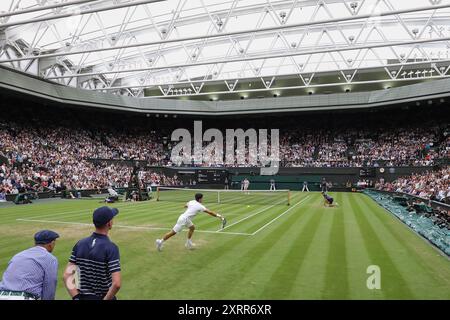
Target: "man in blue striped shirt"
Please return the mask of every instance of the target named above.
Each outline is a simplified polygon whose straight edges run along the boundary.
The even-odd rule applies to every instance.
[[[58,260],[50,253],[55,249],[56,240],[59,236],[57,233],[49,230],[43,230],[36,233],[34,237],[35,241],[35,246],[17,254],[11,259],[0,283],[0,300],[54,300],[57,282]]]
[[[120,289],[121,285],[121,274],[119,249],[114,243],[109,240],[108,234],[113,225],[113,219],[118,213],[118,209],[105,206],[95,210],[93,214],[93,222],[95,226],[95,232],[90,236],[79,241],[74,247],[68,264],[64,273],[64,282],[71,297],[75,300],[114,300],[117,293]]]

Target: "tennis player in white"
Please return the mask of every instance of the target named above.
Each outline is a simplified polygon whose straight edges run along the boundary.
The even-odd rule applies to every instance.
[[[176,234],[182,231],[184,227],[189,228],[188,234],[188,238],[185,246],[189,249],[193,249],[192,237],[195,227],[191,220],[194,217],[201,211],[205,212],[214,217],[220,218],[222,221],[222,228],[226,225],[226,220],[223,216],[208,209],[202,204],[203,196],[201,193],[195,194],[195,200],[191,200],[185,204],[186,211],[182,214],[179,217],[176,224],[171,231],[164,235],[163,239],[156,239],[156,246],[158,251],[161,251],[164,242]]]

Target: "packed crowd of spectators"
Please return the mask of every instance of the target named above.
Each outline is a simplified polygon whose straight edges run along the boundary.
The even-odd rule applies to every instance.
[[[450,140],[448,136],[442,141],[442,136],[446,136],[447,132],[440,126],[429,127],[425,126],[418,128],[395,128],[375,130],[345,130],[330,132],[303,133],[298,130],[288,133],[280,139],[282,164],[286,166],[299,167],[348,167],[409,166],[431,166],[436,164],[435,160],[450,158]]]
[[[450,174],[450,167],[447,166],[438,171],[429,171],[419,174],[413,174],[413,175],[400,178],[390,183],[382,180],[375,184],[376,189],[394,192],[400,192],[439,202],[450,203],[450,184],[449,180]]]
[[[130,139],[135,140],[137,136],[129,135],[96,135],[84,129],[74,128],[68,129],[61,126],[40,128],[19,123],[9,122],[0,124],[0,154],[3,159],[0,169],[0,194],[15,194],[25,192],[59,191],[64,190],[105,188],[109,186],[128,186],[132,171],[131,167],[118,164],[109,164],[105,162],[92,162],[88,159],[116,159],[121,160],[137,158],[141,158],[148,161],[152,164],[158,164],[163,154],[162,149],[159,144],[148,137],[136,144],[125,143]],[[177,180],[160,173],[146,172],[142,177],[144,183],[176,185]],[[123,146],[118,143],[123,140]]]
[[[150,166],[176,166],[176,162],[171,162],[171,150],[178,143],[170,141],[172,131],[177,128],[192,128],[192,121],[184,119],[149,118],[109,113],[93,114],[64,109],[60,112],[53,108],[23,106],[19,108],[6,108],[1,110],[0,131],[0,193],[16,193],[25,190],[39,191],[48,190],[105,188],[110,185],[126,186],[129,182],[132,169],[119,163],[105,160],[143,160]],[[280,128],[280,166],[291,167],[311,167],[416,166],[432,166],[443,159],[448,159],[450,155],[450,131],[445,117],[430,115],[421,117],[414,113],[409,118],[403,111],[397,116],[386,119],[385,114],[359,119],[359,115],[327,118],[323,115],[304,117],[285,117],[273,121],[242,119],[237,124],[226,120],[205,122],[203,130],[216,127],[224,133],[226,128]],[[145,172],[141,177],[145,183],[165,185],[177,185],[181,183],[180,179],[153,172]],[[186,165],[207,166],[225,166],[213,156],[200,163],[191,162]],[[250,155],[247,149],[243,153],[245,160],[227,166],[255,166],[248,161]],[[387,120],[381,123],[377,117]],[[428,118],[428,122],[417,121]],[[209,145],[204,141],[203,147]]]
[[[124,185],[129,179],[131,169],[120,165],[93,164],[89,159],[106,159],[125,160],[134,159],[147,161],[149,165],[176,165],[170,161],[170,143],[164,143],[164,138],[155,131],[146,132],[137,130],[115,131],[110,128],[103,128],[97,132],[79,128],[67,128],[59,126],[43,127],[35,127],[20,123],[8,122],[0,126],[0,151],[7,160],[8,165],[3,164],[0,174],[1,187],[8,193],[18,193],[21,189],[42,191],[43,189],[58,190],[62,188],[89,189],[111,185]],[[450,154],[449,137],[439,142],[438,136],[441,130],[437,127],[412,130],[399,129],[378,133],[370,132],[357,133],[353,131],[333,132],[328,131],[304,132],[300,130],[284,131],[280,137],[280,150],[281,166],[312,167],[330,167],[393,166],[409,165],[422,166],[432,166],[435,159],[448,158]],[[158,183],[176,185],[178,180],[163,176]],[[151,174],[143,177],[153,184],[156,178]],[[217,162],[202,162],[201,166],[217,166]],[[246,166],[246,163],[236,163],[232,165]],[[247,151],[244,158],[248,159],[249,155]]]

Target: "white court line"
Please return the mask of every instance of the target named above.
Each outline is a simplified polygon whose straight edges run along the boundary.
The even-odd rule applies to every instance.
[[[92,224],[85,223],[71,222],[58,221],[50,220],[46,220],[24,219],[16,219],[16,221],[32,222],[45,223],[64,224],[68,225],[72,225],[87,226],[92,227]],[[154,227],[134,226],[120,225],[114,224],[114,227],[123,228],[133,229],[154,230],[159,230],[168,231],[172,229],[170,228]],[[252,234],[247,233],[229,232],[222,232],[223,234],[238,235],[249,236]],[[216,231],[202,230],[195,230],[195,232],[204,233],[212,233],[216,234],[217,232]],[[188,230],[184,230],[182,231],[186,231]]]
[[[46,217],[50,217],[69,214],[81,214],[83,213],[92,214],[92,211],[96,209],[94,208],[89,208],[85,209],[80,209],[69,211],[57,212],[34,216],[29,218],[29,219],[33,219]],[[117,205],[113,207],[120,209],[125,209],[129,207],[141,207],[146,204],[148,204],[148,202],[142,203],[135,203],[129,202],[125,203],[121,202],[123,203],[117,203]],[[104,205],[106,205],[103,201]],[[100,201],[99,204],[101,204]],[[77,200],[72,200],[75,201]]]
[[[280,204],[283,202],[285,202],[284,198],[283,200],[268,207],[264,208],[261,210],[257,211],[257,212],[243,218],[231,224],[226,226],[222,229],[217,230],[216,232],[221,232],[226,229],[252,217],[263,212],[268,210],[276,205]]]
[[[300,204],[306,201],[310,196],[307,196],[307,197],[297,203],[285,211],[281,214],[270,221],[257,230],[251,234],[253,236],[280,218],[286,214],[291,210],[293,209]]]

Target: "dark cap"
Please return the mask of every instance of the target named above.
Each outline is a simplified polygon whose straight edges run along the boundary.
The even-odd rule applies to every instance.
[[[93,213],[93,222],[96,227],[101,227],[105,225],[115,217],[119,212],[120,211],[116,208],[111,208],[107,206],[102,206],[104,207],[97,208]]]
[[[34,236],[35,244],[47,244],[58,238],[59,238],[59,236],[56,232],[49,230],[44,230],[37,232]]]

